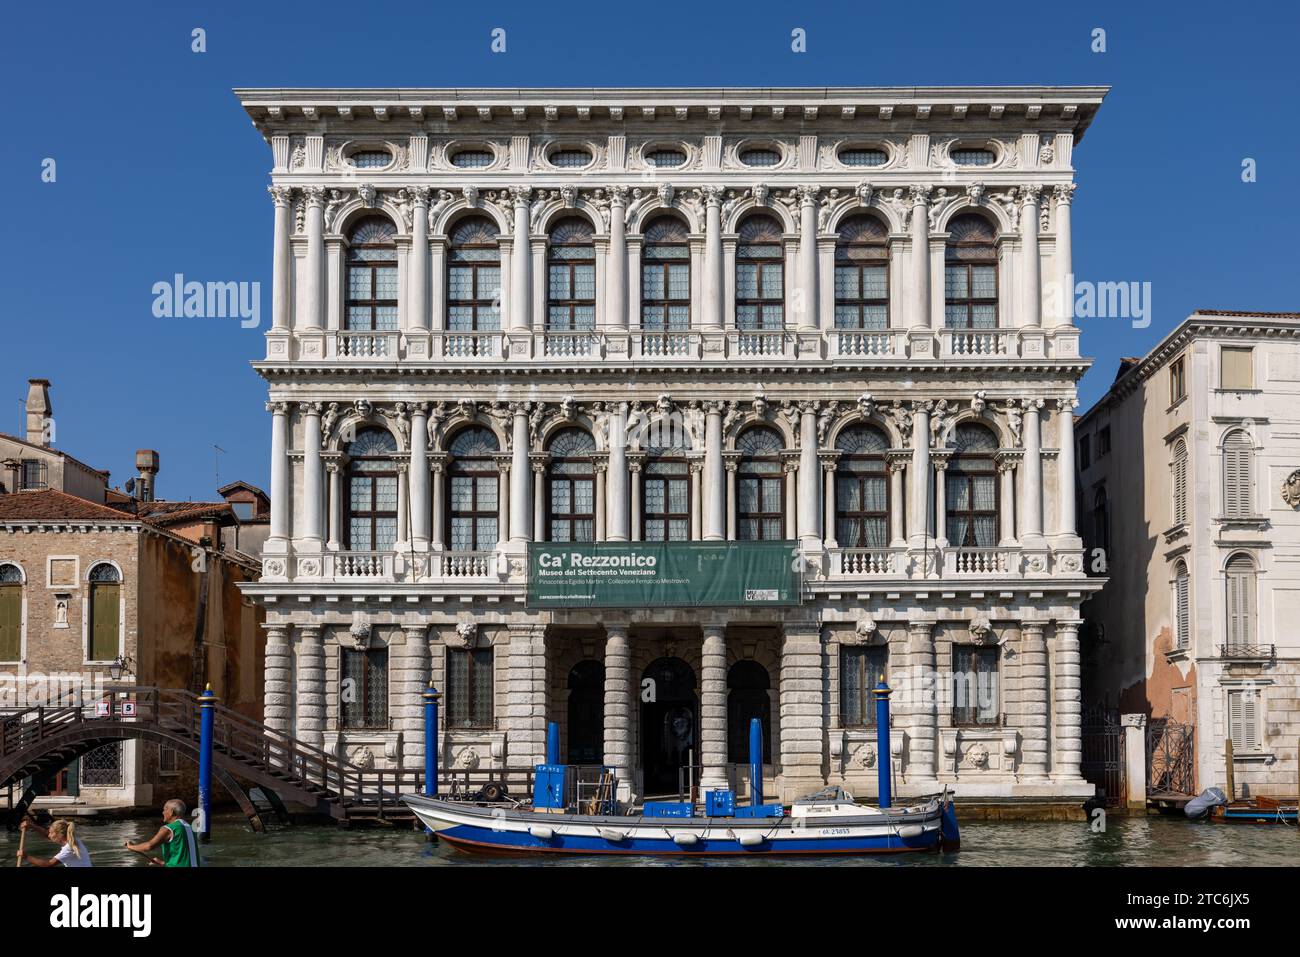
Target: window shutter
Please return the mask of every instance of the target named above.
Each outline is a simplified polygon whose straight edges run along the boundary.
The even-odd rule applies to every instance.
[[[1190,621],[1189,614],[1189,581],[1186,567],[1180,563],[1176,572],[1176,607],[1177,647],[1186,648],[1189,644]]]
[[[0,585],[0,661],[15,662],[19,660],[21,653],[21,626],[22,586],[18,584]]]
[[[1242,739],[1242,745],[1245,750],[1257,750],[1260,745],[1258,734],[1258,711],[1259,695],[1257,691],[1242,691],[1241,696],[1241,721],[1243,734]]]
[[[1187,454],[1186,445],[1180,440],[1175,446],[1174,451],[1173,474],[1173,520],[1175,525],[1187,523]]]
[[[1255,576],[1253,562],[1243,554],[1230,559],[1227,568],[1227,642],[1229,646],[1251,646],[1254,642],[1254,618]]]
[[[1233,744],[1235,749],[1241,749],[1244,745],[1244,740],[1242,704],[1244,693],[1240,691],[1233,691],[1228,693],[1228,727],[1229,737]]]
[[[1221,388],[1229,390],[1238,390],[1251,389],[1253,385],[1252,362],[1252,350],[1248,348],[1224,347],[1221,351]]]
[[[1229,434],[1224,442],[1223,476],[1224,484],[1224,515],[1231,517],[1244,517],[1252,514],[1251,489],[1251,456],[1253,448],[1249,438],[1244,431],[1238,430]]]

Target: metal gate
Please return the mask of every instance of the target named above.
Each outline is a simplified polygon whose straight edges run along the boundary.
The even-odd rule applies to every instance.
[[[1194,769],[1195,755],[1193,726],[1180,723],[1171,719],[1150,719],[1146,728],[1147,795],[1191,795],[1195,793]]]
[[[1081,731],[1082,747],[1082,777],[1097,787],[1098,796],[1108,808],[1124,806],[1127,797],[1125,739],[1118,709],[1095,708],[1083,710]]]

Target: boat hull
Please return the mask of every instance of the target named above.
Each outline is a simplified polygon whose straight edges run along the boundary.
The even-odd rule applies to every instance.
[[[894,854],[937,850],[944,841],[943,804],[935,800],[920,808],[882,812],[864,809],[864,815],[820,820],[789,818],[656,818],[545,814],[410,796],[403,798],[423,823],[453,847],[469,853],[528,855],[599,855],[687,857]]]

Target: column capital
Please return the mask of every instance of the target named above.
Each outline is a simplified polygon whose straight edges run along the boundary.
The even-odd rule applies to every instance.
[[[1071,413],[1078,407],[1079,403],[1077,397],[1069,397],[1056,400],[1058,410],[1062,413]]]
[[[284,401],[268,401],[265,406],[267,411],[277,416],[283,416],[288,415],[290,411],[291,403]]]
[[[891,472],[903,472],[911,462],[912,454],[909,450],[888,450],[885,455],[887,465]]]
[[[507,186],[507,190],[515,207],[526,206],[531,202],[532,187],[525,185]]]
[[[426,186],[406,186],[404,189],[405,194],[412,204],[413,208],[417,208],[428,205],[431,189]]]
[[[827,472],[836,472],[838,461],[843,453],[837,450],[823,450],[818,452],[818,457],[823,469]]]
[[[606,188],[607,194],[610,200],[611,207],[620,207],[625,206],[630,192],[629,186],[623,185],[614,185]]]
[[[949,464],[952,453],[952,450],[945,449],[943,450],[932,450],[930,457],[932,466],[938,471],[945,471]]]
[[[1077,187],[1076,183],[1069,183],[1067,184],[1059,184],[1053,187],[1053,195],[1058,206],[1066,205],[1067,206],[1071,204],[1073,195]]]
[[[278,207],[290,207],[292,200],[294,191],[293,187],[280,185],[272,185],[268,187],[268,192],[272,197],[274,205]]]
[[[795,186],[794,192],[799,201],[801,207],[816,206],[822,190],[820,186],[813,185]]]
[[[529,452],[530,464],[533,472],[539,474],[544,473],[550,460],[550,452]]]
[[[715,185],[706,185],[699,187],[699,192],[700,196],[704,201],[707,207],[714,208],[720,208],[724,199],[725,191],[724,187]]]
[[[708,623],[700,626],[704,640],[707,641],[711,638],[716,638],[725,640],[726,624]]]
[[[929,202],[933,191],[933,187],[929,185],[921,185],[917,184],[909,187],[909,194],[911,202],[913,206],[926,206]],[[923,221],[927,227],[928,229],[928,221]]]
[[[1036,621],[1022,621],[1020,627],[1022,638],[1027,638],[1040,641],[1044,638],[1046,622]]]
[[[326,202],[326,192],[324,186],[314,185],[308,185],[301,188],[308,208],[323,208]]]
[[[603,623],[606,633],[606,640],[617,639],[627,640],[629,634],[630,626],[628,622],[612,622],[606,619]]]
[[[912,619],[907,622],[908,631],[910,636],[916,638],[927,638],[931,635],[936,622],[929,620],[920,620]]]
[[[323,405],[319,402],[307,402],[298,402],[298,411],[301,415],[308,416],[319,416],[323,410]]]
[[[1020,189],[1020,199],[1022,206],[1038,206],[1042,197],[1043,187],[1039,184],[1025,184]],[[1032,225],[1035,229],[1038,225],[1036,220],[1031,224],[1026,222],[1026,225]]]

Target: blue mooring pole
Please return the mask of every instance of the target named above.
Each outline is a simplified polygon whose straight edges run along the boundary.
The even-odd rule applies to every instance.
[[[440,695],[431,682],[422,694],[424,702],[425,764],[425,777],[424,792],[426,796],[435,797],[438,793],[438,706]]]
[[[877,740],[877,759],[879,790],[878,806],[882,809],[891,807],[891,778],[892,762],[890,748],[890,710],[889,699],[892,691],[883,679],[873,690],[876,704]]]
[[[201,830],[199,836],[200,840],[206,843],[210,841],[211,831],[211,790],[214,724],[214,708],[217,698],[209,683],[199,697],[200,719],[199,779],[199,800]]]
[[[557,765],[561,763],[560,758],[560,730],[557,722],[549,722],[547,726],[546,751],[546,763],[549,765]]]
[[[749,752],[751,783],[751,805],[757,806],[763,804],[764,800],[763,783],[763,736],[761,720],[756,717],[751,719],[749,732]]]

